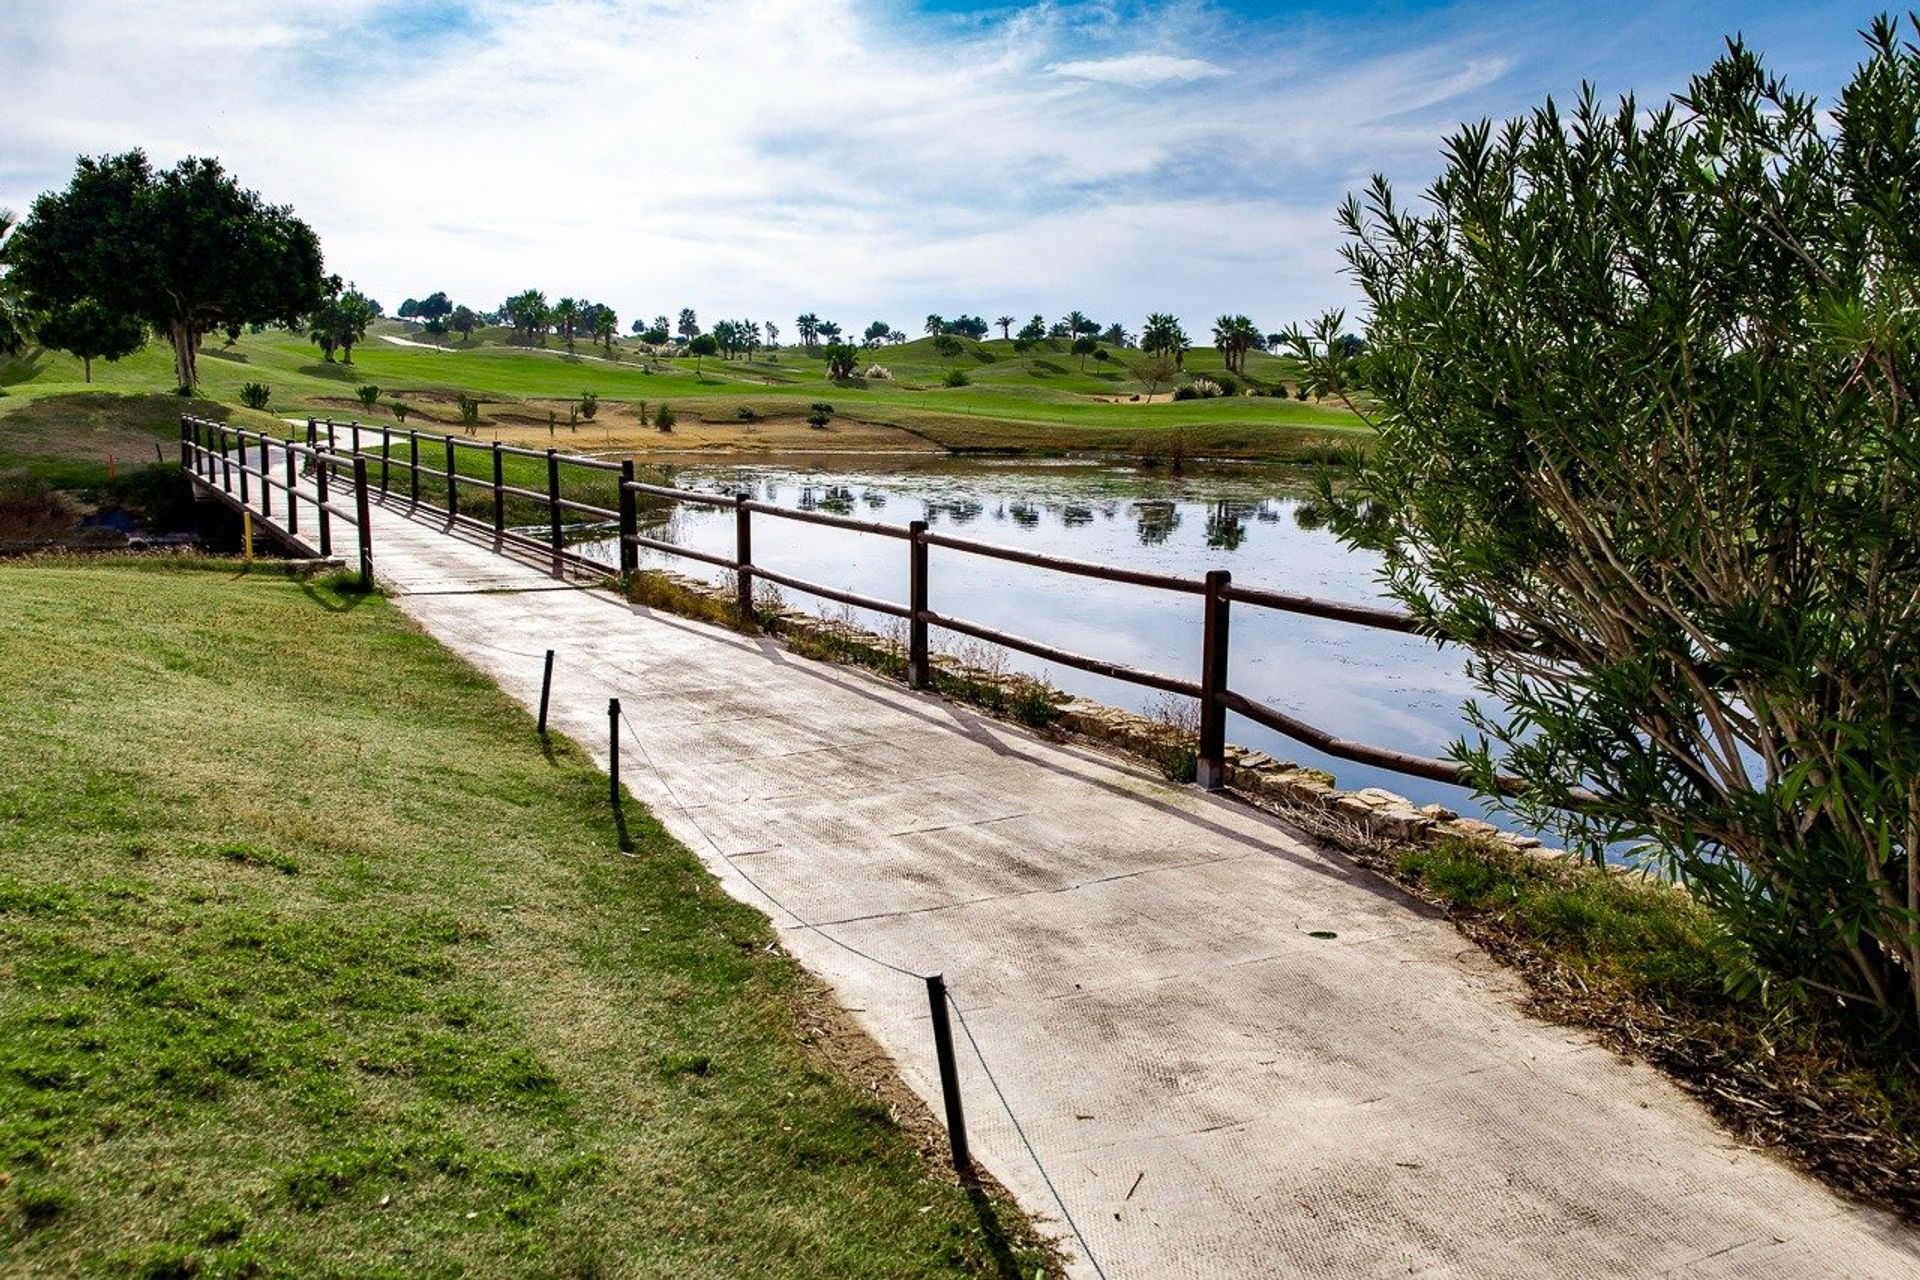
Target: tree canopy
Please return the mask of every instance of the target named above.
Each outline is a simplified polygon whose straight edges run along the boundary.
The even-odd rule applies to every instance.
[[[214,158],[187,158],[168,170],[155,171],[141,150],[116,156],[80,159],[67,189],[38,197],[9,249],[13,273],[33,305],[44,310],[90,298],[106,309],[141,321],[166,335],[174,351],[176,380],[183,389],[197,385],[197,355],[203,335],[231,323],[296,324],[322,301],[324,264],[317,236],[288,207],[268,205],[257,193],[241,188]]]
[[[148,327],[137,318],[108,308],[94,299],[85,298],[50,309],[40,320],[37,330],[38,340],[45,346],[66,351],[82,360],[87,383],[91,381],[91,364],[96,359],[115,361],[140,349],[147,341]]]
[[[1920,372],[1920,49],[1884,18],[1868,32],[1868,56],[1831,110],[1785,89],[1740,42],[1673,103],[1601,105],[1589,92],[1566,114],[1552,103],[1503,127],[1471,125],[1447,142],[1445,169],[1417,208],[1404,205],[1383,177],[1343,209],[1347,261],[1371,313],[1365,347],[1346,342],[1338,314],[1288,337],[1317,388],[1338,393],[1363,377],[1378,438],[1339,526],[1350,540],[1383,550],[1390,588],[1433,633],[1464,645],[1489,704],[1469,707],[1479,738],[1454,747],[1488,794],[1518,787],[1508,804],[1594,850],[1625,841],[1684,880],[1726,927],[1726,977],[1736,990],[1798,990],[1920,1030],[1920,436],[1912,392]]]

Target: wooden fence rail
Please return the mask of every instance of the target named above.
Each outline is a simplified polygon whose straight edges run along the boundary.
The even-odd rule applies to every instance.
[[[558,574],[569,567],[603,573],[608,566],[570,550],[565,513],[588,516],[618,528],[618,572],[634,573],[642,547],[733,572],[741,617],[752,618],[755,579],[908,622],[908,683],[920,689],[933,683],[929,631],[935,627],[1111,678],[1199,700],[1200,708],[1196,781],[1212,790],[1225,785],[1227,717],[1235,713],[1333,757],[1427,779],[1471,787],[1472,781],[1461,764],[1340,738],[1230,688],[1231,605],[1261,608],[1404,634],[1420,634],[1416,619],[1390,608],[1235,585],[1224,569],[1195,578],[1093,563],[932,532],[923,520],[897,525],[775,506],[740,494],[704,493],[638,481],[631,460],[617,462],[466,438],[381,427],[377,448],[368,451],[360,423],[348,423],[344,450],[336,422],[309,419],[306,446],[285,444],[289,477],[295,455],[312,459],[321,484],[322,543],[329,513],[324,478],[337,466],[352,465],[358,505],[368,501],[367,467],[377,464],[379,497],[389,498],[391,470],[407,471],[406,498],[412,507],[444,508],[447,522],[490,532],[498,545],[541,551]],[[1165,674],[1074,652],[934,610],[929,601],[929,553],[932,548],[1005,561],[1070,575],[1201,597],[1197,680]],[[752,558],[755,515],[907,542],[910,598],[904,603],[873,598],[769,569]],[[734,555],[698,551],[639,533],[638,510],[642,497],[735,511]],[[233,429],[183,418],[182,463],[218,492],[233,492],[223,470],[233,464],[227,449],[202,446],[201,432]],[[562,492],[566,476],[618,476],[616,506],[602,506]],[[537,538],[507,527],[508,498],[544,508],[546,538]],[[504,457],[546,461],[544,490],[504,482]],[[460,492],[469,487],[490,497],[489,521],[461,511]],[[263,472],[245,467],[245,441],[256,440],[265,459],[266,437],[234,430],[241,442],[240,483]],[[422,441],[441,452],[444,468],[421,462]],[[479,474],[460,469],[462,451],[485,459]],[[362,519],[363,573],[371,577],[370,538]],[[1522,789],[1517,779],[1501,778],[1496,785],[1510,794]],[[289,498],[289,530],[297,533],[297,515]],[[272,486],[291,494],[291,482]],[[186,423],[197,422],[190,443]]]

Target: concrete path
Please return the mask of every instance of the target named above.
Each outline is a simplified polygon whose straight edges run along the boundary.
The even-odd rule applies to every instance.
[[[943,970],[987,1063],[1093,1255],[1074,1262],[1075,1275],[1120,1277],[1381,1276],[1896,1276],[1920,1274],[1917,1236],[1889,1216],[1847,1203],[1772,1157],[1738,1143],[1661,1076],[1519,1009],[1517,983],[1446,923],[1269,818],[1090,751],[1051,742],[862,673],[800,659],[774,645],[557,584],[540,569],[493,554],[484,542],[379,509],[374,520],[378,576],[410,616],[529,705],[537,702],[542,650],[558,649],[553,725],[606,757],[608,696],[621,697],[633,730],[622,747],[625,782],[742,899],[766,910],[799,960],[829,981],[938,1115],[941,1109],[923,986],[909,974]],[[977,1158],[1063,1235],[1055,1199],[962,1036],[965,1103]]]

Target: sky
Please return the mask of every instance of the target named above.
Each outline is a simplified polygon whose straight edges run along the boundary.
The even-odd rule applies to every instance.
[[[1604,95],[1657,99],[1682,88],[1739,31],[1798,90],[1831,97],[1860,58],[1857,31],[1880,6],[1830,3],[1423,3],[1015,3],[977,7],[938,0],[327,0],[5,0],[0,5],[0,206],[24,213],[37,193],[66,183],[76,156],[143,148],[156,163],[209,154],[272,202],[289,204],[319,232],[329,267],[394,308],[438,289],[481,310],[526,287],[608,303],[626,320],[694,307],[702,318],[776,319],[811,310],[857,331],[876,318],[915,333],[927,313],[1058,317],[1073,308],[1136,330],[1148,310],[1173,310],[1195,331],[1223,312],[1246,312],[1267,332],[1355,300],[1340,270],[1337,205],[1377,172],[1410,195],[1436,175],[1442,141],[1461,121],[1510,117],[1592,81]]]

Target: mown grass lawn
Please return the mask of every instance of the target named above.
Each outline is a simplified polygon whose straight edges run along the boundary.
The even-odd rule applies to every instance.
[[[1129,370],[1142,353],[1115,349],[1107,361],[1086,360],[1044,346],[1022,353],[1003,340],[971,345],[961,357],[940,358],[928,338],[867,353],[860,362],[885,365],[894,378],[853,384],[827,382],[820,353],[789,345],[752,362],[717,359],[644,361],[631,350],[612,363],[585,342],[574,357],[557,341],[536,349],[442,338],[447,350],[395,345],[378,334],[422,339],[420,332],[382,321],[355,351],[353,364],[327,363],[303,336],[283,330],[244,335],[230,348],[216,336],[202,350],[200,395],[237,408],[243,384],[258,381],[272,390],[268,413],[280,417],[330,416],[393,424],[391,400],[409,403],[421,430],[458,430],[452,397],[463,391],[486,401],[483,425],[502,415],[541,420],[552,409],[565,424],[565,402],[593,390],[608,406],[671,403],[680,415],[729,422],[745,406],[764,416],[801,420],[815,400],[831,402],[841,417],[902,430],[905,444],[1006,452],[1131,451],[1142,442],[1181,434],[1195,451],[1249,458],[1289,458],[1327,438],[1366,438],[1365,424],[1341,406],[1266,397],[1231,397],[1173,403],[1130,403],[1125,397],[1142,389]],[[96,362],[93,385],[82,384],[80,362],[63,353],[38,350],[0,364],[0,418],[14,409],[8,402],[97,391],[163,394],[172,390],[172,358],[164,343],[154,342],[120,362]],[[1247,373],[1265,386],[1279,380],[1297,385],[1298,371],[1291,360],[1253,351]],[[1188,352],[1188,370],[1221,377],[1222,357],[1208,347]],[[381,388],[381,406],[368,411],[354,396],[362,384]],[[972,385],[948,388],[943,381],[954,369],[967,373]]]
[[[488,682],[412,628],[386,603],[221,563],[157,561],[0,567],[0,1014],[0,1273],[233,1276],[910,1276],[1053,1271],[1014,1211],[943,1178],[876,1095],[828,1071],[805,1041],[824,1019],[818,991],[779,950],[760,915],[726,897],[693,857],[634,806],[628,809],[632,856],[619,852],[601,775],[565,740],[542,752],[529,719]]]

